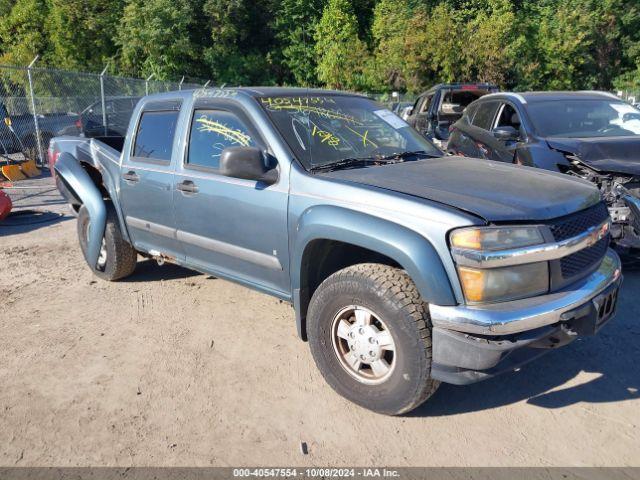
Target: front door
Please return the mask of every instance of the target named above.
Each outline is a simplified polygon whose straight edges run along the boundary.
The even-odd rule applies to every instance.
[[[495,139],[493,146],[491,159],[510,163],[514,162],[516,150],[524,139],[524,130],[522,129],[520,117],[514,106],[508,103],[502,103],[498,111],[493,128],[506,127],[512,127],[519,132],[520,137],[518,139],[506,141]]]
[[[130,158],[126,154],[120,172],[120,196],[125,219],[131,239],[136,248],[143,251],[165,255],[182,259],[183,255],[176,239],[175,219],[173,213],[173,170],[172,155],[174,140],[179,113],[179,104],[164,103],[158,105],[148,104],[143,109],[136,132]]]
[[[434,94],[430,94],[425,97],[419,108],[418,112],[416,112],[416,121],[415,128],[421,133],[425,135],[430,135],[431,115],[431,107],[433,103]]]
[[[207,99],[204,104],[197,105],[191,119],[188,147],[181,165],[177,167],[173,191],[178,239],[185,250],[187,262],[197,268],[244,282],[285,297],[290,288],[288,272],[288,239],[287,230],[288,178],[281,178],[273,186],[254,181],[227,177],[219,174],[220,155],[225,148],[247,146],[259,147],[265,152],[269,149],[247,116],[236,106],[222,101],[218,102]],[[265,162],[276,162],[274,157],[265,154]]]

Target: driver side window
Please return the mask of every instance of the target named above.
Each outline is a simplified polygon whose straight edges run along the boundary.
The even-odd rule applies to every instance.
[[[217,170],[219,167],[220,157],[224,149],[231,147],[243,147],[256,146],[255,137],[245,123],[237,116],[231,112],[220,110],[195,110],[191,126],[187,165]]]
[[[520,117],[516,109],[511,105],[507,103],[504,103],[501,108],[494,128],[501,127],[513,127],[523,136],[523,132]]]

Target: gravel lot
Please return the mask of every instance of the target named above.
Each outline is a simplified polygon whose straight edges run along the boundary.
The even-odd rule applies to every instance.
[[[516,373],[466,387],[443,385],[431,400],[409,416],[394,418],[373,414],[343,400],[326,385],[315,368],[306,344],[296,338],[293,311],[289,305],[239,286],[178,267],[142,261],[133,277],[119,283],[106,283],[92,276],[79,251],[73,217],[63,215],[48,222],[22,226],[0,226],[0,465],[5,466],[237,466],[248,465],[543,466],[640,466],[640,303],[640,272],[626,272],[617,318],[596,337],[582,339],[539,360]],[[15,207],[67,212],[46,179],[31,183],[35,190],[21,190]],[[308,455],[301,454],[300,442],[308,443]]]

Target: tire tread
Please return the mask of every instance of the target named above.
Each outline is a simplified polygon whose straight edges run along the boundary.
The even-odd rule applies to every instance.
[[[338,271],[323,281],[314,294],[309,309],[309,316],[314,314],[313,310],[317,307],[314,301],[317,297],[316,293],[321,292],[334,283],[341,282],[350,282],[363,280],[373,285],[379,297],[390,296],[394,304],[398,306],[403,312],[405,317],[410,319],[425,355],[427,362],[423,362],[423,358],[414,358],[415,371],[420,372],[415,392],[411,396],[410,401],[394,412],[383,412],[396,415],[405,413],[419,406],[436,391],[440,383],[430,377],[430,368],[432,355],[431,324],[427,305],[423,300],[415,284],[404,270],[386,265],[374,263],[363,263],[350,266]]]

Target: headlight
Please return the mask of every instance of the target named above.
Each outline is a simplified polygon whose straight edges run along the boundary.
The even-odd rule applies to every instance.
[[[470,303],[486,303],[521,299],[547,293],[549,289],[549,270],[548,261],[495,268],[482,268],[482,264],[472,267],[461,264],[457,266],[458,274],[466,300]],[[535,226],[507,226],[505,227],[473,227],[456,230],[451,233],[450,240],[454,255],[462,263],[460,259],[468,256],[470,250],[477,252],[494,252],[514,250],[544,244],[545,239],[541,229]]]
[[[476,250],[487,250],[491,251],[500,250],[506,250],[514,248],[529,246],[544,243],[544,239],[540,230],[534,226],[529,227],[495,227],[475,228],[477,227],[459,229],[452,232],[450,239],[453,247]]]
[[[490,269],[478,269],[459,266],[458,272],[465,297],[469,303],[483,303],[512,300],[546,294],[549,288],[549,274],[547,261],[532,264]]]

